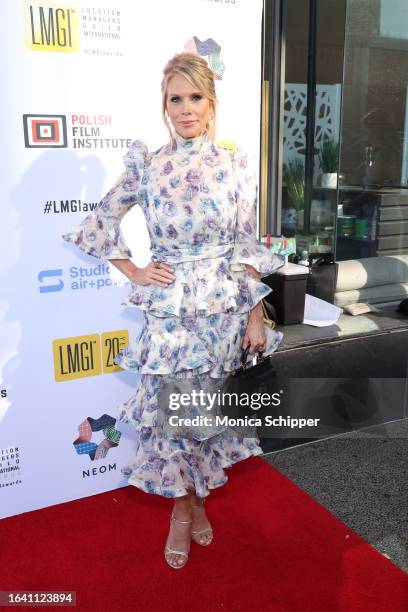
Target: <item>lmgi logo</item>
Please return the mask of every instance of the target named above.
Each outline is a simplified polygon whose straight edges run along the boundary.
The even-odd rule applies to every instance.
[[[39,0],[23,1],[25,28],[25,43],[28,48],[32,50],[67,52],[77,52],[80,50],[79,17],[77,9],[47,2],[42,2]]]
[[[100,334],[94,334],[85,336],[57,339],[53,341],[54,373],[56,382],[98,375],[102,373],[110,373],[123,370],[114,363],[114,357],[128,345],[128,330],[119,330]]]

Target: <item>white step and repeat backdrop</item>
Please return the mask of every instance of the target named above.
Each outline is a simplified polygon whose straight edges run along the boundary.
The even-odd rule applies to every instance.
[[[140,378],[113,365],[113,356],[125,345],[130,334],[140,334],[142,311],[120,306],[131,286],[117,269],[87,255],[63,241],[60,235],[77,224],[98,203],[122,170],[122,158],[132,140],[141,137],[152,151],[167,141],[167,133],[161,119],[161,74],[166,61],[176,53],[190,49],[205,57],[218,75],[219,121],[218,141],[239,141],[258,157],[260,124],[262,0],[156,0],[132,2],[125,0],[80,0],[65,2],[2,0],[0,7],[2,30],[2,121],[0,278],[0,518],[96,494],[127,485],[119,470],[134,452],[137,434],[130,426],[117,422],[116,407],[133,393]],[[122,226],[137,265],[146,265],[149,260],[149,241],[142,211],[135,206],[126,216]]]

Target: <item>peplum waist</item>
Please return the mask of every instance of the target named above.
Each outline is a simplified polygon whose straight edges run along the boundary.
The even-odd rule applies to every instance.
[[[231,271],[230,266],[231,254],[226,250],[229,255],[219,256],[214,256],[214,247],[211,247],[211,257],[203,258],[203,252],[196,256],[190,255],[191,259],[174,262],[161,256],[159,260],[171,263],[176,277],[174,281],[164,288],[154,284],[142,285],[132,284],[132,289],[121,305],[139,308],[159,317],[208,316],[219,312],[234,313],[241,313],[248,312],[263,298],[273,290],[246,271]]]

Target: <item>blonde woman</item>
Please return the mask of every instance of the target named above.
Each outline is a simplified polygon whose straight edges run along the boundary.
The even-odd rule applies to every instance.
[[[245,458],[263,453],[257,437],[245,437],[227,428],[201,430],[193,428],[181,434],[158,426],[160,392],[168,381],[184,383],[190,390],[213,389],[241,362],[242,350],[248,347],[251,352],[273,353],[283,335],[264,326],[261,299],[271,291],[260,279],[283,265],[283,258],[271,254],[256,238],[257,191],[254,172],[249,166],[247,153],[238,147],[233,154],[215,143],[217,103],[213,73],[204,59],[192,53],[179,53],[165,65],[162,78],[163,119],[169,132],[169,142],[150,153],[142,140],[135,140],[124,158],[125,170],[94,211],[77,227],[63,236],[90,255],[108,260],[132,281],[132,290],[124,304],[144,310],[144,327],[139,340],[117,355],[115,362],[125,369],[141,373],[138,389],[119,409],[119,420],[132,424],[139,433],[136,455],[122,471],[130,483],[146,492],[174,499],[164,558],[171,567],[178,569],[187,564],[191,538],[202,547],[213,541],[213,532],[203,504],[210,491],[225,484],[228,478],[224,469]],[[136,204],[143,209],[151,241],[151,261],[143,268],[136,267],[120,230],[121,218]]]

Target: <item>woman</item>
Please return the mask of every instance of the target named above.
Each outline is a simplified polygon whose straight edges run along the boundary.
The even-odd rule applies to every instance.
[[[191,539],[204,547],[212,541],[213,533],[202,503],[210,490],[222,485],[228,480],[223,468],[248,457],[262,453],[258,437],[244,437],[228,428],[208,429],[193,428],[182,434],[159,427],[159,397],[168,382],[181,382],[191,390],[212,389],[240,364],[242,350],[249,346],[250,352],[273,353],[283,335],[264,326],[261,299],[272,290],[258,280],[283,265],[283,258],[273,255],[256,240],[256,186],[254,174],[248,169],[246,153],[238,148],[233,155],[215,143],[216,98],[213,73],[204,59],[192,53],[180,53],[165,65],[162,83],[163,117],[170,134],[170,142],[150,154],[142,140],[134,141],[124,159],[126,169],[95,210],[77,228],[63,236],[91,255],[107,259],[132,281],[132,291],[124,303],[144,310],[145,324],[140,338],[117,356],[114,362],[124,368],[141,374],[140,384],[135,394],[120,407],[119,420],[132,424],[140,434],[136,456],[123,470],[129,483],[147,492],[175,499],[164,556],[171,567],[180,568],[187,563]],[[152,262],[140,269],[134,265],[120,229],[121,218],[136,203],[143,209],[151,241]]]

